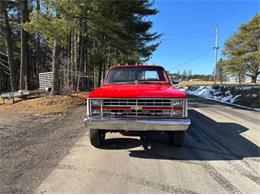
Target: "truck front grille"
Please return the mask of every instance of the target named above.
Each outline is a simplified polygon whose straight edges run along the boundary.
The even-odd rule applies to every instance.
[[[114,105],[114,106],[119,105],[132,105],[149,106],[171,106],[171,100],[169,99],[103,99],[103,104],[104,106],[109,105],[109,106]]]
[[[92,107],[90,99],[90,110],[101,111],[97,113],[104,117],[123,118],[148,118],[146,117],[153,118],[180,118],[185,117],[187,113],[186,108],[186,99],[152,99],[144,98],[142,99],[99,99],[101,105],[93,106]]]

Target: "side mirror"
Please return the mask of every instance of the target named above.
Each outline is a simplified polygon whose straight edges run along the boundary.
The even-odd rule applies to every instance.
[[[170,78],[172,83],[174,84],[178,84],[180,81],[180,79],[172,76]]]

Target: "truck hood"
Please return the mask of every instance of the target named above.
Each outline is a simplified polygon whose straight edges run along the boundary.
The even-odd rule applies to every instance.
[[[91,92],[89,93],[88,97],[91,98],[186,98],[186,94],[175,87],[171,85],[167,84],[107,84],[95,89]]]

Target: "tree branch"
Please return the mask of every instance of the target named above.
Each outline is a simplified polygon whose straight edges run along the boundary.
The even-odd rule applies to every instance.
[[[0,26],[0,35],[4,37],[5,37],[4,27],[1,25]]]
[[[5,56],[8,57],[8,55],[2,52],[0,52],[0,54]]]
[[[8,61],[0,58],[0,61],[2,61],[2,63],[8,64]]]
[[[5,74],[9,76],[11,74],[5,71],[3,71]]]
[[[8,69],[9,71],[9,67],[5,65],[0,61],[0,65],[4,66],[3,67]]]

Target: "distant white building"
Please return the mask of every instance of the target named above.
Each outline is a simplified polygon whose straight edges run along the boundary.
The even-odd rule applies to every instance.
[[[239,82],[239,80],[238,76],[230,75],[228,75],[227,78],[227,82]],[[248,83],[252,82],[251,81],[251,77],[246,76],[245,78],[245,82]],[[260,75],[258,75],[257,80],[257,82],[260,82]]]
[[[226,79],[227,77],[227,82],[238,82],[238,77],[237,76],[227,75]]]

